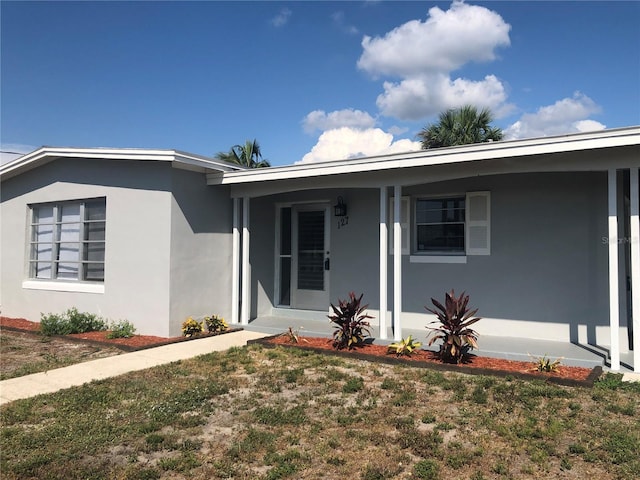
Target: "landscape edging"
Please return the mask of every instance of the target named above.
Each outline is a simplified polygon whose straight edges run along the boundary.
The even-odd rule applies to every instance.
[[[227,329],[223,332],[209,333],[204,333],[189,337],[177,337],[169,338],[165,341],[141,346],[132,346],[119,343],[112,341],[102,341],[76,337],[69,335],[55,335],[45,336],[48,338],[55,338],[68,341],[104,347],[113,347],[129,353],[172,344],[226,334],[244,330],[241,326]],[[34,335],[43,336],[39,331],[22,329],[8,326],[2,326],[2,329]]]
[[[297,348],[312,351],[319,354],[330,355],[395,365],[399,364],[442,371],[448,371],[476,375],[486,375],[502,377],[511,377],[526,380],[539,380],[563,386],[592,388],[595,382],[602,374],[603,370],[601,366],[595,366],[585,380],[579,380],[550,376],[543,377],[532,373],[516,372],[483,368],[475,368],[443,363],[438,363],[409,360],[396,356],[383,357],[362,353],[352,350],[331,350],[308,346],[299,343],[283,344],[270,342],[272,339],[282,336],[281,334],[250,340],[246,344],[258,344],[268,348],[282,347],[287,348]]]

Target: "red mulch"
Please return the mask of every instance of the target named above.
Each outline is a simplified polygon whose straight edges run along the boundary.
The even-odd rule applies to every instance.
[[[350,351],[344,349],[342,352],[358,354],[386,359],[400,358],[403,362],[427,364],[434,366],[446,366],[447,370],[457,370],[467,373],[482,373],[499,372],[505,375],[512,374],[520,377],[527,376],[538,377],[545,380],[553,380],[557,383],[573,384],[571,382],[590,382],[590,378],[594,376],[594,369],[561,365],[556,372],[539,372],[535,370],[534,362],[527,362],[470,355],[462,365],[444,364],[438,358],[436,352],[425,350],[417,350],[410,356],[397,357],[394,353],[389,355],[387,345],[366,344]],[[336,351],[332,345],[332,339],[328,338],[308,337],[299,337],[299,343],[295,344],[290,342],[286,334],[265,339],[268,343],[323,350]]]
[[[596,369],[561,365],[557,371],[548,373],[534,371],[534,362],[526,362],[470,355],[466,362],[460,365],[444,364],[437,357],[435,352],[424,350],[416,350],[413,355],[399,357],[401,361],[436,366],[443,366],[450,370],[457,370],[468,373],[486,373],[497,372],[519,376],[536,377],[561,383],[565,382],[587,382],[591,383],[597,374]],[[106,331],[67,335],[63,337],[83,341],[117,346],[127,350],[137,350],[201,337],[205,335],[190,338],[180,337],[163,337],[138,335],[128,338],[108,339]],[[292,344],[286,335],[279,335],[264,340],[268,343],[337,352],[332,345],[332,340],[328,338],[310,337],[300,337],[299,344]],[[384,360],[395,359],[395,355],[389,354],[386,345],[367,344],[351,351],[340,351],[339,353],[351,353]],[[38,322],[34,322],[21,318],[12,318],[0,316],[0,328],[5,328],[30,332],[37,332],[40,326]]]
[[[90,332],[79,334],[74,334],[66,335],[63,337],[78,340],[85,340],[90,342],[125,347],[128,349],[143,349],[175,342],[184,341],[186,337],[170,337],[172,338],[153,336],[139,335],[135,335],[129,338],[107,339],[108,331],[100,331],[98,332]],[[16,330],[31,332],[38,332],[40,328],[40,324],[23,318],[12,318],[0,316],[0,328],[6,328]]]

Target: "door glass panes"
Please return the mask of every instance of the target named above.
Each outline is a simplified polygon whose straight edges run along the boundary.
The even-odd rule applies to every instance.
[[[280,245],[280,255],[291,255],[291,207],[281,208],[281,215],[280,222],[281,220]]]
[[[279,297],[278,301],[279,305],[287,306],[291,306],[291,265],[292,261],[291,257],[292,237],[292,211],[291,207],[284,207],[280,209],[280,234],[279,239],[280,243],[279,262]]]
[[[287,257],[280,257],[280,295],[279,304],[282,305],[289,306],[291,301],[291,256]]]
[[[324,217],[325,211],[302,211],[298,213],[298,288],[310,290],[324,290],[324,257],[325,221]]]

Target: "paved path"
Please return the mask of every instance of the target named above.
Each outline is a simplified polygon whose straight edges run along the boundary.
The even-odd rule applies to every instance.
[[[37,395],[51,393],[64,389],[90,382],[120,375],[194,357],[215,351],[223,351],[235,346],[245,346],[249,340],[265,337],[269,334],[242,330],[237,332],[167,345],[85,362],[61,368],[11,379],[0,381],[0,406],[15,400],[33,397]]]
[[[243,330],[233,333],[172,344],[85,362],[66,367],[6,380],[0,382],[0,405],[16,400],[54,392],[93,381],[120,375],[194,357],[215,351],[223,351],[235,346],[245,346],[248,340],[262,338],[271,334],[252,331]],[[625,373],[624,381],[640,381],[640,375],[631,373]]]

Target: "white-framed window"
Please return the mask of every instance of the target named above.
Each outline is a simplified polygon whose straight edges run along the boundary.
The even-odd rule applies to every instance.
[[[440,198],[416,198],[415,203],[415,252],[419,254],[465,254],[465,195]]]
[[[78,201],[71,201],[31,205],[29,278],[50,280],[104,282],[104,274],[106,209],[106,198],[100,198]]]
[[[442,263],[465,263],[466,256],[483,255],[490,255],[490,191],[479,191],[441,196],[427,196],[401,197],[402,255],[410,255],[411,262],[420,263],[431,262]],[[389,253],[393,254],[393,215],[394,197],[389,202],[390,221],[389,236]]]

